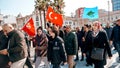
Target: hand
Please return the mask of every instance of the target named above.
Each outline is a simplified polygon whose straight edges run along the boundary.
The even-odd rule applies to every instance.
[[[35,49],[39,50],[39,46],[36,46]]]
[[[2,49],[4,50],[0,50],[0,54],[7,55],[8,55],[8,53],[7,49]]]
[[[85,38],[83,36],[82,39],[83,43],[85,40]]]
[[[110,60],[112,57],[109,57]]]
[[[84,56],[87,56],[85,55],[87,54],[83,53]]]
[[[112,41],[109,41],[109,44],[112,45]]]
[[[12,62],[8,62],[8,65],[11,66],[12,64]]]
[[[68,64],[66,63],[68,62],[64,62],[64,65]]]

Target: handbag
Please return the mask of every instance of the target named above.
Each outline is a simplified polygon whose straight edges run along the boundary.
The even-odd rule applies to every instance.
[[[97,60],[103,60],[104,49],[102,48],[95,48],[95,46],[92,50],[91,54],[91,58]]]
[[[99,46],[98,45],[94,45],[93,42],[94,44],[94,36],[92,39],[92,45],[93,45],[92,48],[91,54],[91,58],[97,60],[103,60],[104,50],[104,48],[99,48]],[[98,36],[97,35],[97,37],[98,37]],[[98,44],[99,44],[99,43],[98,42]]]

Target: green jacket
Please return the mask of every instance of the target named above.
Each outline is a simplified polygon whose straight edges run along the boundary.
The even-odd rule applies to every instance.
[[[71,32],[68,32],[70,33],[66,34],[64,41],[65,41],[65,48],[67,55],[76,55],[77,53],[78,48],[78,44],[77,41],[78,43],[77,38],[76,34],[75,34]]]
[[[8,32],[9,43],[8,41],[9,49],[8,47],[9,58],[11,62],[15,62],[20,60],[26,58],[28,54],[27,53],[27,47],[26,42],[24,36],[24,34],[19,31],[15,30],[11,31],[9,34]]]

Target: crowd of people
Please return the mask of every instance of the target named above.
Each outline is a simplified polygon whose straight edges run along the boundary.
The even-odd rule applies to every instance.
[[[105,66],[107,63],[107,58],[111,59],[112,58],[111,47],[114,47],[116,51],[117,50],[119,57],[119,61],[117,62],[120,62],[120,19],[118,19],[112,28],[110,25],[110,23],[107,23],[106,27],[103,28],[101,23],[98,21],[94,21],[91,25],[87,24],[84,24],[84,26],[82,28],[78,27],[73,31],[70,25],[67,25],[62,28],[59,27],[55,25],[50,26],[49,23],[45,33],[44,29],[42,27],[38,27],[36,31],[36,36],[27,38],[27,35],[22,32],[22,31],[14,29],[14,27],[13,26],[9,24],[5,24],[0,27],[0,68],[23,68],[25,64],[26,66],[27,64],[28,68],[33,68],[33,67],[29,58],[30,57],[30,53],[29,49],[30,45],[30,41],[34,42],[33,43],[33,47],[35,48],[35,53],[34,58],[35,68],[38,68],[41,63],[42,62],[46,63],[44,65],[45,68],[49,68],[51,62],[52,68],[60,68],[61,64],[62,65],[68,64],[68,68],[76,68],[76,66],[77,62],[74,61],[82,61],[86,60],[86,66],[94,66],[94,68],[104,68],[104,64]],[[101,59],[96,59],[92,57],[93,55],[93,50],[97,50],[98,51],[99,49],[103,50],[103,56],[99,55],[98,56],[103,58]],[[80,57],[79,52],[81,52],[81,59]]]

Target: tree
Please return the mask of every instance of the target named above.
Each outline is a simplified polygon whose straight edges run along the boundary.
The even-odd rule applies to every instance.
[[[42,13],[43,11],[44,19],[44,25],[45,23],[44,27],[46,28],[46,18],[45,20],[46,13],[48,6],[52,6],[55,12],[62,14],[64,14],[63,10],[61,9],[65,7],[65,2],[64,4],[63,0],[53,0],[55,1],[47,0],[36,0],[35,3],[35,9],[39,10],[40,18],[41,24],[41,26],[43,22],[42,19]],[[42,27],[43,27],[43,26],[42,25]]]

